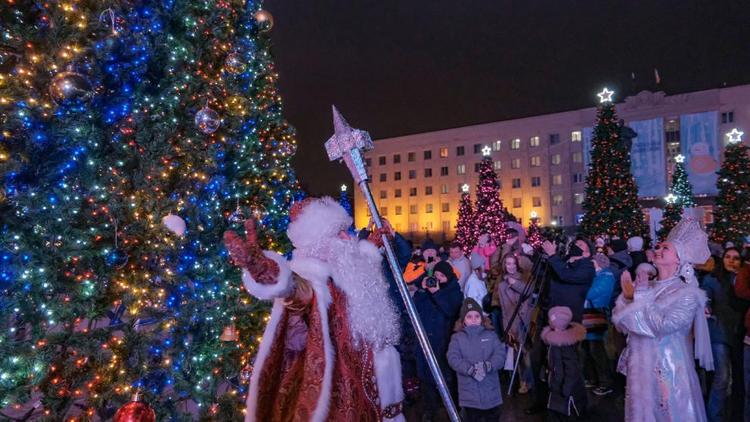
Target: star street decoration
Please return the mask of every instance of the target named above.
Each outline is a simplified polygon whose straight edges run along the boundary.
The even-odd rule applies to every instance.
[[[725,135],[728,137],[728,141],[730,144],[739,143],[742,141],[742,137],[744,134],[744,132],[738,130],[737,128],[733,128],[732,131],[729,132]]]
[[[612,100],[612,96],[615,92],[609,90],[605,87],[602,92],[598,93],[597,96],[599,97],[600,103],[611,102]]]
[[[485,145],[482,149],[482,155],[485,156],[490,156],[491,154],[491,148],[489,145]]]
[[[685,160],[685,156],[681,155],[683,154],[679,154],[674,158],[676,163],[683,163]]]
[[[672,193],[671,193],[664,197],[666,202],[671,204],[676,202],[677,198],[677,196]]]

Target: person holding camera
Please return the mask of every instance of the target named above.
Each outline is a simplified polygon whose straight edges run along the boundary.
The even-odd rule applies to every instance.
[[[423,277],[413,297],[413,301],[423,325],[429,341],[447,384],[451,385],[452,375],[446,359],[447,348],[452,327],[458,316],[463,300],[463,295],[452,267],[448,262],[440,261],[433,265],[432,275],[427,275]],[[431,374],[426,360],[422,352],[418,351],[416,355],[417,373],[420,383],[423,407],[423,420],[430,421],[441,404],[434,380]]]

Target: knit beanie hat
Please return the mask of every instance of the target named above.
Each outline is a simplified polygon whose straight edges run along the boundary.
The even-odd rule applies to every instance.
[[[466,298],[463,303],[460,312],[460,316],[459,321],[463,322],[464,318],[469,311],[475,311],[482,315],[482,309],[480,305],[472,298]]]
[[[628,249],[630,252],[641,251],[643,248],[644,241],[642,237],[638,236],[630,237],[627,241]]]
[[[610,266],[610,262],[609,258],[605,255],[600,253],[598,253],[593,256],[593,261],[595,261],[599,268],[600,268],[604,269],[609,267]]]
[[[560,330],[567,328],[570,323],[572,319],[572,312],[570,308],[566,306],[556,306],[549,309],[548,314],[549,324],[553,329]]]
[[[473,252],[470,257],[471,267],[472,269],[483,268],[484,268],[485,262],[485,258],[477,252]]]
[[[457,278],[451,264],[446,261],[440,261],[434,266],[433,273],[439,272],[446,276],[449,280]]]
[[[622,251],[629,249],[628,248],[626,241],[622,239],[615,239],[610,242],[610,246],[613,252],[616,253]]]

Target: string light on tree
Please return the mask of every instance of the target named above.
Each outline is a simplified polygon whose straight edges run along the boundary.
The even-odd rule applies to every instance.
[[[477,240],[481,234],[488,234],[492,243],[499,245],[503,243],[505,239],[505,231],[506,211],[500,198],[499,191],[500,185],[490,156],[484,156],[479,165],[479,178],[475,195],[473,230],[472,240]]]
[[[458,209],[458,216],[457,223],[455,227],[456,230],[455,241],[461,245],[462,250],[466,255],[470,254],[476,240],[474,228],[474,211],[469,191],[469,184],[465,184],[461,186],[462,193]]]

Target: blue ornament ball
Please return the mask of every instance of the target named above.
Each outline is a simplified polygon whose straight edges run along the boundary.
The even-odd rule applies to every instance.
[[[106,256],[106,263],[107,265],[118,269],[124,267],[127,263],[129,258],[126,252],[120,249],[115,249]]]
[[[199,130],[200,130],[205,134],[210,134],[216,131],[220,127],[221,123],[221,119],[218,113],[214,110],[206,106],[197,112],[195,118],[195,123]]]

